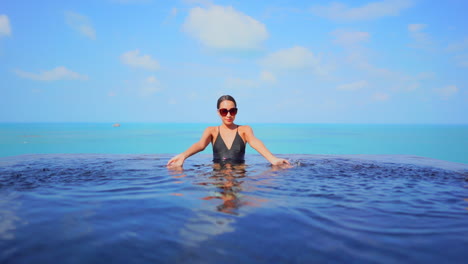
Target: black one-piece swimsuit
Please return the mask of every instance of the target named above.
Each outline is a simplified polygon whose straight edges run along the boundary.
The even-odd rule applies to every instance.
[[[218,128],[218,134],[216,139],[213,145],[213,163],[222,163],[241,164],[245,162],[244,158],[245,156],[245,144],[238,132],[238,125],[235,138],[230,149],[228,149],[225,143],[220,134],[219,127]]]

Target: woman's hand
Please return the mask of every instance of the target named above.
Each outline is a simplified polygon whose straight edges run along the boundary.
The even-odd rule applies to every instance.
[[[289,161],[285,159],[280,158],[276,158],[276,157],[274,158],[270,161],[273,166],[282,166],[291,167],[291,165]]]
[[[185,157],[181,154],[174,156],[173,158],[169,160],[166,166],[169,167],[182,167],[185,160]]]

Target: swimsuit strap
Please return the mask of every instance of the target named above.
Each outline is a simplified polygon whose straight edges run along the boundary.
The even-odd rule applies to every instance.
[[[217,140],[220,136],[220,126],[216,127],[218,128],[218,134],[215,140],[213,141],[215,142],[219,141]]]

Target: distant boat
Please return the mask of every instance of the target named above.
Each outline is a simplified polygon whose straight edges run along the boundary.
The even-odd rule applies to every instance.
[[[118,127],[122,126],[118,123],[116,123],[112,125],[114,126],[112,127]]]

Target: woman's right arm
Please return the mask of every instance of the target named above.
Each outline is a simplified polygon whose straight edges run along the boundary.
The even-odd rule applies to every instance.
[[[173,158],[168,161],[167,166],[170,167],[179,167],[183,166],[184,161],[189,157],[199,152],[204,150],[208,144],[212,141],[212,127],[207,127],[209,128],[206,128],[201,138],[198,142],[195,143],[185,151],[182,153],[173,157]]]
[[[251,146],[253,148],[256,150],[263,156],[273,165],[277,166],[282,165],[286,165],[290,166],[290,163],[286,159],[278,158],[271,153],[266,147],[263,143],[262,141],[255,137],[255,136],[251,127],[249,126],[242,126],[245,133],[244,133],[246,140]]]

